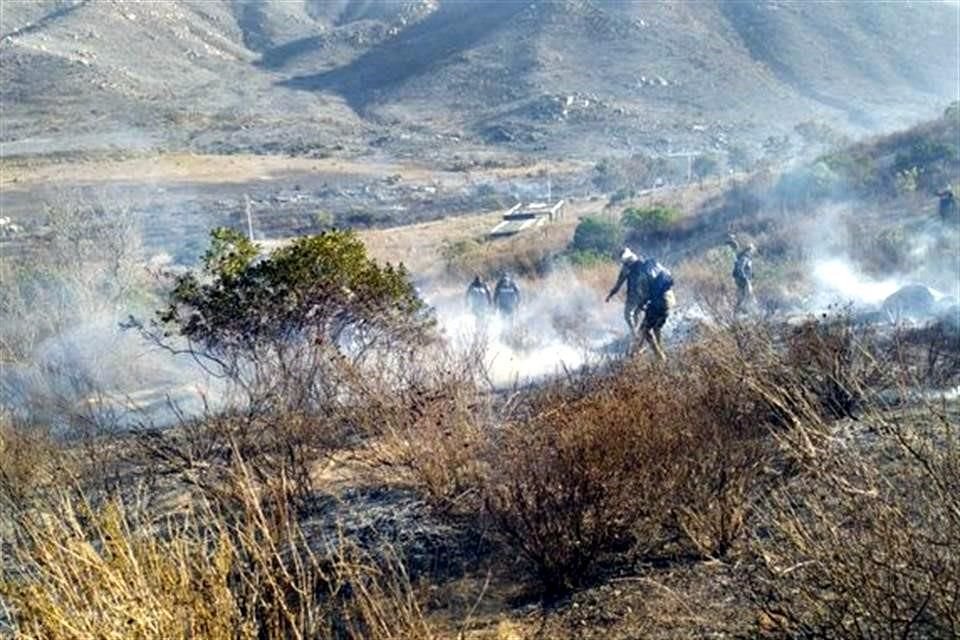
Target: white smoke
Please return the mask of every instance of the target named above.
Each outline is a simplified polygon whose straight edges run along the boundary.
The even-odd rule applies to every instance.
[[[215,410],[220,404],[224,386],[187,358],[177,358],[148,344],[135,332],[121,329],[116,314],[101,313],[39,343],[31,355],[29,362],[6,365],[0,395],[3,405],[35,423],[44,424],[57,433],[70,436],[70,426],[79,420],[104,430],[125,429],[143,426],[165,426],[175,422],[178,414],[187,416],[198,415],[208,409]]]
[[[807,310],[820,310],[831,305],[848,304],[861,308],[875,308],[905,286],[918,285],[926,287],[936,301],[960,293],[960,282],[956,274],[957,257],[960,246],[957,232],[935,220],[921,218],[886,222],[864,223],[858,219],[872,205],[844,203],[820,206],[801,231],[799,241],[808,257],[809,281],[814,293],[807,303]]]
[[[849,261],[839,258],[831,258],[814,262],[812,266],[812,275],[820,299],[815,302],[819,306],[826,306],[830,304],[851,302],[862,305],[878,305],[905,284],[896,278],[888,278],[880,280],[873,279],[858,271]]]
[[[451,291],[447,289],[425,290],[425,297],[435,310],[440,329],[453,351],[463,357],[480,357],[489,382],[499,388],[528,383],[600,362],[607,357],[609,350],[625,333],[621,301],[613,301],[606,305],[598,292],[578,282],[571,271],[562,269],[537,282],[519,282],[522,298],[520,307],[512,319],[502,317],[492,312],[484,317],[478,318],[471,313],[465,302],[465,291]]]

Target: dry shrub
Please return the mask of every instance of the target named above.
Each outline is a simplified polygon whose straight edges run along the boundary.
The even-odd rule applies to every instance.
[[[258,405],[242,402],[194,418],[182,417],[176,427],[162,431],[146,430],[138,434],[131,461],[157,475],[185,474],[186,479],[202,488],[215,486],[222,481],[223,473],[239,457],[249,463],[259,482],[266,482],[281,473],[287,477],[293,489],[292,499],[300,506],[308,505],[314,492],[313,476],[319,465],[335,454],[390,431],[396,423],[405,420],[420,410],[425,391],[431,389],[421,378],[419,364],[404,354],[399,357],[406,365],[394,367],[362,367],[344,358],[330,359],[329,368],[331,397],[322,404],[273,402],[267,397]],[[283,389],[293,381],[278,380],[275,385]],[[266,387],[274,384],[264,377]]]
[[[313,474],[319,464],[349,444],[349,437],[353,432],[347,419],[334,411],[327,415],[289,411],[275,414],[254,414],[232,409],[223,413],[183,419],[177,426],[163,431],[147,430],[136,433],[131,440],[131,445],[118,454],[132,467],[152,477],[176,477],[203,490],[211,490],[219,486],[237,459],[247,460],[258,482],[269,482],[282,474],[287,479],[290,489],[290,500],[302,507],[308,505],[314,492]]]
[[[637,360],[602,376],[586,375],[569,383],[556,383],[536,395],[523,418],[507,424],[488,447],[490,475],[486,483],[486,512],[509,543],[531,562],[548,593],[566,589],[589,577],[588,570],[608,552],[630,549],[645,556],[656,554],[714,556],[725,554],[742,535],[756,486],[761,480],[769,452],[762,419],[768,408],[743,384],[736,369],[725,364],[736,347],[731,341],[717,337],[676,357],[669,368],[652,371]]]
[[[596,263],[578,268],[575,273],[577,282],[581,285],[597,292],[601,295],[605,296],[616,280],[620,269],[620,265],[612,261]]]
[[[777,380],[782,388],[806,390],[816,398],[822,414],[828,417],[840,417],[853,416],[869,392],[878,390],[889,384],[891,376],[896,373],[891,366],[893,363],[879,353],[879,341],[874,337],[875,329],[868,325],[857,325],[848,314],[842,312],[835,316],[826,316],[787,330],[784,376]]]
[[[538,577],[548,593],[558,592],[575,585],[601,553],[628,542],[638,490],[634,465],[635,432],[612,415],[609,422],[594,426],[578,423],[583,412],[566,405],[554,417],[508,427],[496,452],[497,463],[486,492],[486,510],[509,543],[534,565]]]
[[[733,304],[736,298],[736,291],[731,275],[733,267],[733,252],[726,248],[720,247],[706,252],[702,258],[682,261],[674,270],[675,279],[682,283],[690,298],[698,301],[704,308],[709,309],[716,317],[730,317],[733,312]]]
[[[321,551],[293,519],[291,509],[282,497],[263,496],[253,482],[248,468],[241,465],[234,476],[232,509],[213,506],[196,509],[176,521],[150,522],[146,515],[115,500],[98,509],[81,500],[63,495],[49,509],[35,511],[23,520],[13,553],[17,568],[4,572],[2,588],[18,637],[54,640],[61,638],[259,638],[428,638],[432,636],[401,564],[388,553],[375,558],[343,539],[331,540]]]
[[[913,364],[912,373],[917,380],[935,388],[953,387],[960,383],[960,327],[956,324],[960,319],[954,320],[946,319],[918,328],[905,327],[898,329],[895,339],[896,356]]]
[[[20,513],[31,505],[39,493],[52,484],[54,480],[64,476],[68,465],[67,457],[56,445],[46,432],[38,428],[20,424],[8,417],[0,416],[0,508],[13,514]]]
[[[570,588],[591,575],[606,557],[629,548],[641,558],[723,557],[739,546],[749,526],[755,502],[767,488],[815,459],[820,442],[799,427],[812,421],[820,424],[864,410],[868,398],[891,387],[906,369],[883,357],[884,343],[843,315],[833,320],[772,329],[762,324],[738,323],[725,330],[708,332],[673,357],[668,365],[652,369],[641,359],[549,385],[536,393],[487,445],[486,511],[506,541],[529,561],[548,592]]]
[[[795,442],[817,443],[814,457],[795,451],[805,463],[801,473],[784,486],[771,493],[760,510],[760,523],[752,544],[758,569],[750,576],[749,589],[761,612],[760,623],[771,635],[794,638],[956,638],[960,632],[960,424],[955,411],[931,406],[894,412],[872,411],[861,423],[831,432],[823,423],[797,427],[809,431],[803,437],[783,440],[789,449]]]
[[[696,300],[699,305],[717,318],[729,319],[733,317],[734,305],[736,298],[736,287],[731,275],[734,261],[733,251],[725,247],[717,247],[706,251],[702,256],[681,261],[674,270],[675,279],[683,285],[685,299]],[[769,254],[777,248],[765,244],[757,245],[762,247],[754,262],[755,275],[753,283],[758,309],[771,312],[793,310],[804,306],[804,297],[810,294],[808,267],[803,262],[792,260],[778,260]]]
[[[393,481],[405,479],[418,488],[435,508],[447,513],[476,511],[479,481],[483,468],[482,453],[486,438],[482,408],[487,403],[479,398],[473,385],[465,381],[452,381],[438,389],[417,391],[405,397],[406,405],[401,411],[394,412],[384,423],[384,435],[372,444],[378,465],[385,465]]]

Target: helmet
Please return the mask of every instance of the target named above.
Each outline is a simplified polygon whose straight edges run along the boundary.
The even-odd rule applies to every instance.
[[[639,259],[637,255],[628,248],[624,248],[619,260],[624,264],[629,264],[635,262]]]
[[[751,254],[756,252],[756,245],[753,243],[749,243],[743,248],[746,252]]]

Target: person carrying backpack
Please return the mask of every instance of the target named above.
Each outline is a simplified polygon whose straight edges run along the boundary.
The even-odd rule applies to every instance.
[[[666,268],[653,258],[644,259],[626,248],[621,256],[622,269],[616,283],[605,300],[609,301],[617,293],[624,283],[628,284],[624,316],[633,337],[639,335],[640,341],[638,352],[642,352],[648,342],[661,362],[666,359],[662,346],[661,331],[675,303],[672,274]],[[639,312],[643,312],[643,321],[638,321]]]

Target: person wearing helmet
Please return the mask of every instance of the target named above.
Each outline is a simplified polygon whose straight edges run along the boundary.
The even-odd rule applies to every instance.
[[[468,287],[466,294],[466,302],[468,307],[474,315],[479,318],[484,316],[489,312],[491,305],[491,296],[488,288],[478,274]]]
[[[636,335],[638,324],[638,317],[642,310],[642,302],[639,286],[639,271],[633,268],[641,259],[628,248],[624,248],[620,257],[621,269],[616,282],[606,298],[606,302],[610,301],[626,283],[627,287],[624,311],[624,318],[632,337]]]
[[[756,304],[752,284],[752,257],[755,252],[755,245],[748,243],[742,247],[733,235],[728,238],[727,245],[731,247],[736,255],[732,274],[737,290],[737,298],[734,310],[735,314],[746,312]]]
[[[607,302],[616,294],[625,282],[627,286],[627,298],[624,314],[632,336],[640,336],[638,353],[643,351],[648,342],[651,346],[658,359],[662,361],[666,359],[662,346],[661,331],[675,303],[672,274],[666,268],[653,258],[644,259],[626,248],[621,256],[622,268],[617,281],[607,297]],[[637,319],[643,311],[643,320]]]
[[[497,311],[506,318],[512,318],[519,306],[521,299],[519,288],[509,273],[504,273],[498,281],[495,287],[493,298],[494,305]]]

